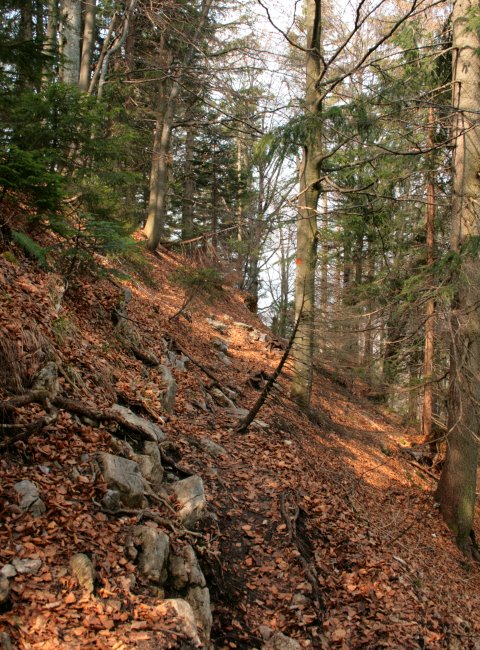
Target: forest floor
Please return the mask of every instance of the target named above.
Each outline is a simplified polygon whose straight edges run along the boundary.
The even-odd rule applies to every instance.
[[[42,270],[15,251],[16,258],[0,255],[0,334],[4,348],[17,351],[19,392],[45,361],[37,353],[46,339],[62,361],[61,391],[67,396],[104,409],[121,395],[127,403],[145,405],[158,419],[175,448],[177,462],[203,477],[211,515],[197,540],[214,605],[212,641],[215,648],[259,649],[270,630],[278,630],[298,640],[303,648],[480,648],[480,568],[460,555],[434,504],[435,475],[415,463],[405,450],[419,441],[417,432],[403,427],[399,418],[342,385],[330,368],[316,367],[313,404],[319,422],[313,423],[288,399],[290,376],[288,366],[255,423],[244,436],[234,431],[239,419],[228,408],[204,400],[210,380],[198,366],[190,363],[187,372],[173,371],[179,387],[175,409],[169,417],[161,413],[154,369],[148,369],[115,339],[110,314],[119,300],[119,281],[83,281],[65,294],[60,312],[53,307],[59,278]],[[123,553],[126,531],[135,518],[108,516],[97,506],[105,487],[92,468],[95,452],[109,449],[109,426],[86,425],[67,412],[60,412],[57,421],[1,452],[0,521],[0,566],[17,556],[41,558],[43,568],[35,575],[16,576],[11,608],[0,615],[0,630],[7,630],[19,650],[61,648],[145,648],[149,629],[163,630],[168,648],[176,646],[145,585],[129,590],[124,579],[131,566]],[[162,337],[166,335],[238,395],[235,406],[248,409],[257,399],[262,380],[258,373],[272,374],[283,352],[267,328],[244,306],[245,296],[225,283],[219,296],[210,304],[197,298],[187,307],[191,318],[173,317],[183,305],[184,291],[171,279],[175,270],[190,262],[164,249],[150,259],[152,280],[145,282],[138,275],[121,284],[133,292],[128,312],[149,348],[160,358],[166,356]],[[94,597],[85,594],[73,584],[68,571],[68,558],[77,551],[93,555],[99,581]],[[26,477],[37,484],[47,507],[46,518],[35,519],[16,508],[13,485]],[[199,440],[205,436],[224,447],[226,453],[214,459],[200,447]],[[18,408],[17,420],[28,422],[42,414],[40,404]],[[216,357],[212,341],[220,336],[228,345],[229,366]],[[0,367],[0,399],[8,398],[8,378]],[[214,329],[207,318],[224,323],[223,335]]]

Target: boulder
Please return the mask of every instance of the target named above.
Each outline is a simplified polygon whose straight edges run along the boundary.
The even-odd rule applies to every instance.
[[[92,562],[88,556],[82,553],[77,553],[70,558],[70,569],[72,574],[78,582],[79,586],[89,593],[93,593],[96,574]]]
[[[162,481],[164,472],[161,461],[161,456],[159,448],[157,444],[153,442],[149,441],[145,441],[143,448],[144,454],[150,457],[152,462],[152,466],[150,479],[149,479],[153,486],[155,488],[159,487]]]
[[[171,484],[170,489],[174,495],[179,505],[178,516],[183,525],[188,528],[192,527],[196,522],[200,520],[206,507],[206,502],[203,482],[200,476],[194,475]]]
[[[103,507],[107,510],[112,511],[119,510],[122,506],[122,501],[120,493],[118,490],[114,490],[108,489],[103,497],[101,502]]]
[[[108,488],[119,492],[121,497],[122,503],[127,507],[135,508],[142,507],[144,502],[144,493],[143,480],[137,463],[127,459],[104,452],[98,453],[98,458],[102,473]]]
[[[16,576],[17,572],[15,568],[12,564],[5,564],[0,571],[0,574],[6,577],[7,578],[11,578]]]
[[[226,450],[220,445],[207,438],[203,437],[204,438],[200,438],[199,443],[202,449],[214,457],[224,456],[228,455]]]
[[[224,392],[217,387],[213,387],[209,390],[212,396],[219,405],[231,409],[235,409],[235,405],[230,398],[226,396]]]
[[[160,602],[156,608],[159,616],[168,618],[169,622],[173,618],[177,620],[177,625],[176,629],[188,638],[193,647],[201,647],[202,644],[198,634],[194,613],[190,605],[186,600],[180,599],[167,599]]]
[[[176,382],[169,368],[164,365],[159,365],[158,369],[162,377],[163,383],[165,384],[165,388],[160,393],[160,399],[165,412],[172,413],[175,405],[177,386]]]
[[[195,586],[206,587],[206,581],[200,567],[194,549],[188,544],[180,548],[179,553],[171,553],[169,559],[169,578],[172,588],[177,591],[181,591],[188,586]]]
[[[243,322],[234,321],[233,324],[235,326],[241,329],[244,329],[248,331],[252,331],[254,328],[253,326]]]
[[[40,498],[38,489],[34,483],[28,480],[22,480],[14,485],[14,489],[20,498],[19,506],[22,511],[25,512],[29,511],[34,517],[38,517],[44,514],[46,510],[45,504]]]
[[[225,365],[230,366],[232,363],[229,357],[225,354],[220,351],[218,351],[217,354],[218,359],[224,363]]]
[[[133,531],[133,544],[140,549],[138,560],[140,570],[149,580],[159,585],[164,584],[167,578],[167,564],[169,553],[169,537],[163,531],[159,531],[148,526],[136,526]]]
[[[115,416],[116,421],[120,423],[124,421],[126,426],[131,430],[137,431],[141,435],[149,440],[161,442],[165,439],[165,435],[162,429],[158,425],[135,414],[130,409],[115,403],[111,408],[111,411]]]
[[[0,573],[0,612],[4,605],[8,603],[10,595],[10,584],[8,578],[4,575]]]
[[[229,348],[228,344],[225,340],[218,337],[213,337],[212,342],[213,346],[219,351],[226,355],[228,352],[228,348]]]
[[[227,325],[224,323],[220,321],[210,318],[206,318],[206,322],[214,329],[224,335],[227,331]]]
[[[13,558],[12,563],[13,567],[18,574],[23,575],[33,575],[37,574],[40,569],[42,565],[42,560],[38,558],[27,558],[23,559],[17,558]]]
[[[262,650],[301,650],[300,644],[295,640],[279,632],[275,632],[270,638],[262,647]]]

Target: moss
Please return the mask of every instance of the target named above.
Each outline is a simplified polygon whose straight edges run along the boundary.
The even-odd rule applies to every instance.
[[[19,265],[19,261],[12,251],[5,251],[2,255],[3,259],[15,265]]]

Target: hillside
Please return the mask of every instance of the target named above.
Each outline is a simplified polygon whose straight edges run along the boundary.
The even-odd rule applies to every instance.
[[[300,412],[289,399],[289,365],[248,433],[240,436],[234,429],[278,364],[284,347],[245,305],[245,297],[226,282],[210,301],[197,296],[180,315],[186,292],[171,278],[188,262],[166,249],[150,257],[151,282],[134,275],[129,281],[86,280],[64,292],[59,278],[41,270],[18,250],[0,257],[0,387],[2,403],[0,567],[15,566],[0,617],[4,648],[32,649],[75,648],[195,648],[199,640],[174,611],[171,599],[185,596],[186,583],[175,584],[175,575],[150,577],[142,562],[149,530],[168,534],[171,556],[180,557],[189,543],[195,550],[210,593],[213,615],[210,648],[298,648],[292,641],[266,641],[278,630],[306,648],[480,648],[480,569],[459,555],[433,501],[434,475],[417,465],[405,449],[417,442],[416,433],[403,428],[398,418],[337,382],[332,368],[316,368],[314,402],[317,424]],[[158,439],[164,471],[162,483],[153,471],[138,505],[106,505],[107,481],[99,466],[102,451],[126,457],[133,453],[148,457],[142,436],[152,446],[152,438],[118,422],[109,410],[117,402],[164,432]],[[197,521],[178,518],[179,499],[171,497],[176,483],[193,475],[202,477],[207,505]],[[23,507],[16,484],[25,479],[34,483],[45,506],[44,513]],[[70,560],[78,552],[90,557],[95,573],[80,586]],[[37,388],[40,370],[55,368],[48,387]],[[15,396],[31,393],[43,389],[42,397],[23,404]],[[143,524],[142,543],[131,540],[138,523]],[[190,576],[189,590],[206,588]],[[177,384],[174,403],[170,372]],[[208,648],[208,633],[197,630]]]

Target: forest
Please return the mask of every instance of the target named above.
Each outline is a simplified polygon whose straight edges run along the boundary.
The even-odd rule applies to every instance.
[[[480,8],[473,0],[47,0],[4,0],[0,18],[0,477],[0,648],[234,648],[278,650],[305,648],[478,648],[480,589],[477,467],[480,406]]]

